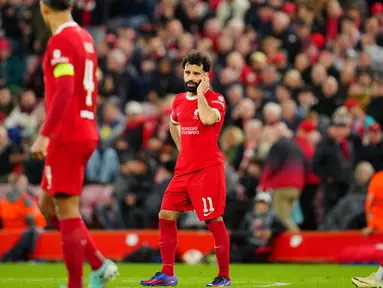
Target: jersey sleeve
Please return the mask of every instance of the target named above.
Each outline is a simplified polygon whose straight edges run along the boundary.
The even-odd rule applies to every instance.
[[[210,97],[209,98],[208,103],[211,108],[217,112],[217,114],[219,117],[217,121],[218,122],[219,122],[224,119],[224,115],[226,110],[226,105],[225,100],[223,96],[219,94],[214,94]]]
[[[57,78],[64,76],[74,76],[75,72],[74,61],[74,50],[68,42],[70,42],[61,37],[57,36],[52,38],[52,40],[49,44],[49,52],[48,56],[50,65],[52,66],[54,77]]]
[[[177,102],[178,98],[179,97],[176,97],[173,102],[172,107],[171,115],[170,116],[170,120],[173,124],[177,125],[179,124],[178,121],[178,117],[179,113],[178,108],[179,110],[178,101]]]

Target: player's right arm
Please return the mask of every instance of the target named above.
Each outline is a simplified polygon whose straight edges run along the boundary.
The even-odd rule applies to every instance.
[[[40,134],[46,137],[50,137],[66,112],[70,106],[74,94],[75,86],[75,68],[73,64],[73,59],[74,53],[73,48],[68,45],[67,41],[56,36],[49,44],[48,56],[52,67],[55,80],[55,95],[53,96],[51,106],[48,112],[47,117]]]
[[[180,134],[180,130],[178,120],[178,116],[180,113],[178,112],[177,101],[177,97],[176,97],[173,102],[171,115],[170,116],[170,123],[169,127],[170,133],[174,142],[179,152],[181,147]]]
[[[174,124],[171,120],[170,122],[169,129],[173,140],[175,143],[178,150],[179,152],[180,150],[181,145],[180,140],[180,131],[179,126],[178,124]]]

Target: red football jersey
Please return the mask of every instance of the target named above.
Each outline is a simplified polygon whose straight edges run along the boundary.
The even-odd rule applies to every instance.
[[[207,167],[223,163],[223,157],[218,146],[218,140],[224,119],[226,104],[223,96],[209,89],[205,94],[209,106],[214,109],[218,110],[220,117],[219,121],[213,125],[207,126],[203,125],[199,118],[198,107],[198,101],[196,96],[191,96],[187,93],[182,93],[177,95],[173,103],[171,117],[171,121],[180,126],[180,130],[181,146],[175,170],[176,175],[182,175],[197,171]]]
[[[65,63],[70,64],[74,67],[75,89],[73,97],[69,107],[58,125],[53,132],[54,138],[59,141],[68,142],[75,142],[91,140],[98,140],[98,132],[96,120],[96,99],[98,91],[97,76],[98,59],[94,42],[89,33],[74,22],[68,22],[60,27],[54,35],[50,38],[44,57],[43,67],[44,71],[44,78],[46,109],[48,114],[55,92],[55,84],[54,69],[56,65]]]

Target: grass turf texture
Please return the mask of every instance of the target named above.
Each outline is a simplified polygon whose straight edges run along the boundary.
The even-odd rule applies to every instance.
[[[331,265],[288,265],[271,264],[269,265],[232,265],[231,271],[231,275],[234,287],[303,287],[307,288],[312,287],[328,287],[333,288],[354,287],[350,279],[354,276],[366,276],[377,269],[377,266],[353,266]],[[66,284],[66,273],[64,264],[43,264],[28,263],[24,264],[0,264],[0,288],[53,287],[58,288],[60,284]],[[108,287],[124,288],[125,287],[141,287],[138,282],[142,279],[147,279],[160,269],[160,265],[144,264],[119,264],[120,276],[115,280],[109,283]],[[217,269],[214,265],[200,265],[196,266],[176,265],[176,271],[179,281],[178,287],[205,287],[206,283],[210,282],[216,273]],[[87,266],[84,271],[85,272],[84,281],[87,285],[87,275],[90,271]]]

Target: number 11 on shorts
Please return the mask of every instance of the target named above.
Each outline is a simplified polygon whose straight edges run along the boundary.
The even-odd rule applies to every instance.
[[[211,197],[206,197],[208,198],[202,198],[203,204],[204,209],[203,210],[204,213],[210,212],[214,212],[214,209]]]

